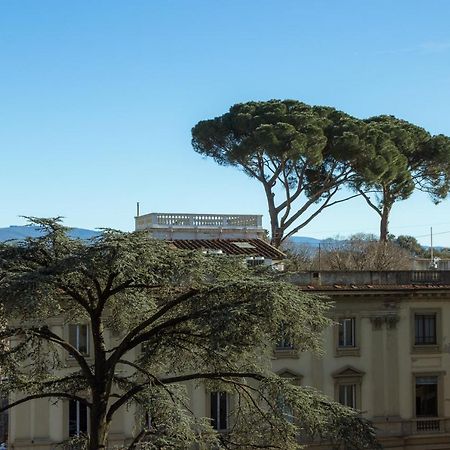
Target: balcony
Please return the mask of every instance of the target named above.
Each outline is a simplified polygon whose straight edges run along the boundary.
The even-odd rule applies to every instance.
[[[400,437],[427,435],[433,434],[437,435],[442,434],[446,434],[450,432],[450,418],[440,417],[425,417],[409,419],[403,419],[399,417],[387,417],[385,418],[379,417],[372,420],[377,430],[378,437],[382,439],[395,436]]]
[[[444,419],[436,418],[423,418],[415,420],[415,428],[414,433],[433,433],[442,431],[444,423]]]

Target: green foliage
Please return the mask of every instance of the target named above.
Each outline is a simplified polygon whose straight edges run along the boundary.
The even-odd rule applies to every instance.
[[[262,183],[266,194],[271,221],[272,243],[277,246],[285,239],[309,223],[321,210],[341,201],[331,201],[341,186],[353,179],[355,172],[371,154],[373,147],[366,145],[364,140],[366,127],[364,123],[347,114],[328,107],[315,107],[293,100],[271,100],[264,102],[249,102],[232,106],[228,113],[216,118],[199,122],[192,130],[192,143],[195,150],[203,155],[211,157],[220,164],[240,167],[246,174]]]
[[[401,235],[396,238],[394,242],[402,248],[406,250],[415,256],[423,256],[424,254],[424,249],[415,237],[406,235]]]
[[[361,178],[355,183],[356,189],[361,192],[368,203],[379,215],[381,219],[380,230],[380,239],[386,241],[388,237],[388,222],[391,209],[395,202],[408,199],[416,188],[429,194],[434,203],[438,203],[447,196],[450,186],[450,138],[442,135],[433,136],[422,128],[392,116],[382,115],[365,120],[372,140],[373,150],[377,158],[368,157],[364,170],[360,171]]]
[[[296,449],[300,439],[322,438],[335,442],[351,441],[355,448],[370,448],[376,444],[372,428],[357,412],[338,405],[314,390],[294,387],[270,371],[270,361],[274,343],[279,340],[279,323],[302,350],[320,351],[320,334],[331,322],[325,315],[330,306],[324,299],[302,293],[292,285],[281,282],[273,271],[247,268],[242,260],[174,249],[169,244],[148,239],[144,233],[124,233],[109,229],[87,243],[69,238],[59,220],[32,219],[33,223],[43,227],[46,232],[43,236],[0,246],[0,266],[1,338],[0,364],[6,381],[0,385],[1,394],[20,394],[21,399],[11,403],[9,407],[37,398],[70,399],[80,401],[90,409],[90,434],[87,444],[88,449],[102,448],[106,443],[112,418],[121,408],[129,408],[137,417],[136,439],[128,448],[186,449],[197,442],[208,447],[246,449],[255,444],[265,448]],[[229,434],[217,434],[206,419],[193,417],[186,391],[186,383],[229,390],[236,400],[233,415],[235,423]],[[75,323],[88,323],[91,331],[91,351],[89,359],[69,342],[63,327]],[[297,420],[291,423],[276,404],[281,395],[295,408]],[[143,419],[146,412],[151,418],[151,425]],[[247,433],[250,423],[255,433]]]
[[[385,242],[388,238],[388,224],[390,211],[395,202],[409,198],[414,190],[418,189],[428,193],[435,204],[447,196],[450,186],[450,138],[443,135],[433,136],[422,128],[392,116],[383,115],[361,120],[329,107],[312,106],[293,100],[271,100],[264,102],[251,102],[233,105],[227,113],[213,119],[201,121],[192,128],[192,143],[194,150],[205,156],[211,157],[220,164],[239,167],[249,176],[258,180],[263,186],[266,195],[271,223],[272,243],[278,247],[282,242],[308,224],[323,210],[355,196],[336,199],[342,187],[352,188],[359,195],[363,195],[367,202],[380,216],[380,239]]]

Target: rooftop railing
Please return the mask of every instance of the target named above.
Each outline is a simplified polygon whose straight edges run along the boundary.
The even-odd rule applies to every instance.
[[[246,215],[198,214],[184,214],[162,213],[152,213],[136,217],[136,225],[137,229],[173,227],[184,227],[188,228],[203,227],[240,228],[262,228],[262,215]]]
[[[328,286],[339,285],[349,286],[354,285],[426,285],[450,285],[450,270],[424,270],[396,271],[392,271],[317,271],[299,272],[292,275],[292,280],[295,284],[302,285],[308,285],[310,284]]]

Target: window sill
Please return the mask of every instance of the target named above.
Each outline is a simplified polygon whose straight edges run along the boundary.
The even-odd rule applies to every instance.
[[[335,350],[335,356],[337,357],[352,356],[359,357],[360,355],[360,348],[358,347],[337,347]]]
[[[73,357],[71,356],[67,356],[65,360],[66,364],[66,367],[72,367],[79,366],[79,364],[77,360]],[[92,363],[93,361],[93,356],[91,355],[82,355],[84,359],[85,359],[87,363]]]
[[[273,353],[276,358],[298,358],[299,356],[298,350],[294,348],[287,348],[285,349],[281,348],[277,348],[275,349],[274,349]]]
[[[411,351],[411,353],[416,353],[414,354],[421,353],[441,353],[440,345],[436,344],[427,344],[423,345],[413,345]]]

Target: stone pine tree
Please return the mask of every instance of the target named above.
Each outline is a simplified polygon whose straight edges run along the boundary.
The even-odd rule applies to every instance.
[[[282,242],[305,226],[325,209],[353,197],[335,197],[341,188],[354,180],[355,174],[373,155],[374,148],[365,144],[365,126],[363,122],[333,108],[312,106],[293,100],[272,100],[261,102],[249,102],[232,106],[226,114],[216,118],[199,122],[192,130],[194,150],[203,155],[211,157],[220,164],[239,167],[249,176],[259,181],[263,186],[267,201],[271,225],[272,244],[278,247]],[[374,168],[370,175],[378,176]]]
[[[345,442],[346,448],[359,449],[376,447],[373,428],[355,411],[338,404],[311,388],[296,386],[270,372],[270,357],[274,342],[280,338],[280,325],[301,350],[318,350],[321,331],[331,323],[325,314],[330,305],[323,299],[301,293],[292,285],[278,281],[272,272],[261,269],[250,269],[239,259],[178,250],[163,242],[154,241],[141,234],[105,230],[101,236],[87,242],[70,238],[58,219],[33,219],[33,224],[42,228],[43,236],[0,245],[0,265],[1,341],[0,364],[2,371],[1,395],[10,394],[9,408],[37,399],[48,399],[54,404],[72,400],[86,406],[89,411],[89,433],[82,442],[86,449],[106,449],[111,421],[117,412],[125,408],[136,417],[136,436],[125,448],[187,449],[196,444],[211,448],[244,449],[265,448],[296,449],[300,439],[324,439],[338,447]],[[216,433],[206,418],[193,417],[184,385],[188,382],[202,383],[209,389],[229,392],[235,400],[229,433]],[[91,343],[88,358],[85,349],[78,348],[60,329],[71,324],[88,325]]]
[[[422,128],[391,116],[377,116],[364,121],[368,125],[367,136],[367,144],[372,146],[377,158],[369,157],[365,165],[361,167],[361,177],[356,184],[357,190],[362,194],[369,205],[380,216],[380,241],[385,242],[388,238],[388,225],[390,213],[395,202],[407,199],[416,189],[428,193],[434,202],[438,203],[447,196],[450,186],[450,138],[442,135],[433,136]],[[377,176],[372,176],[374,170]]]

